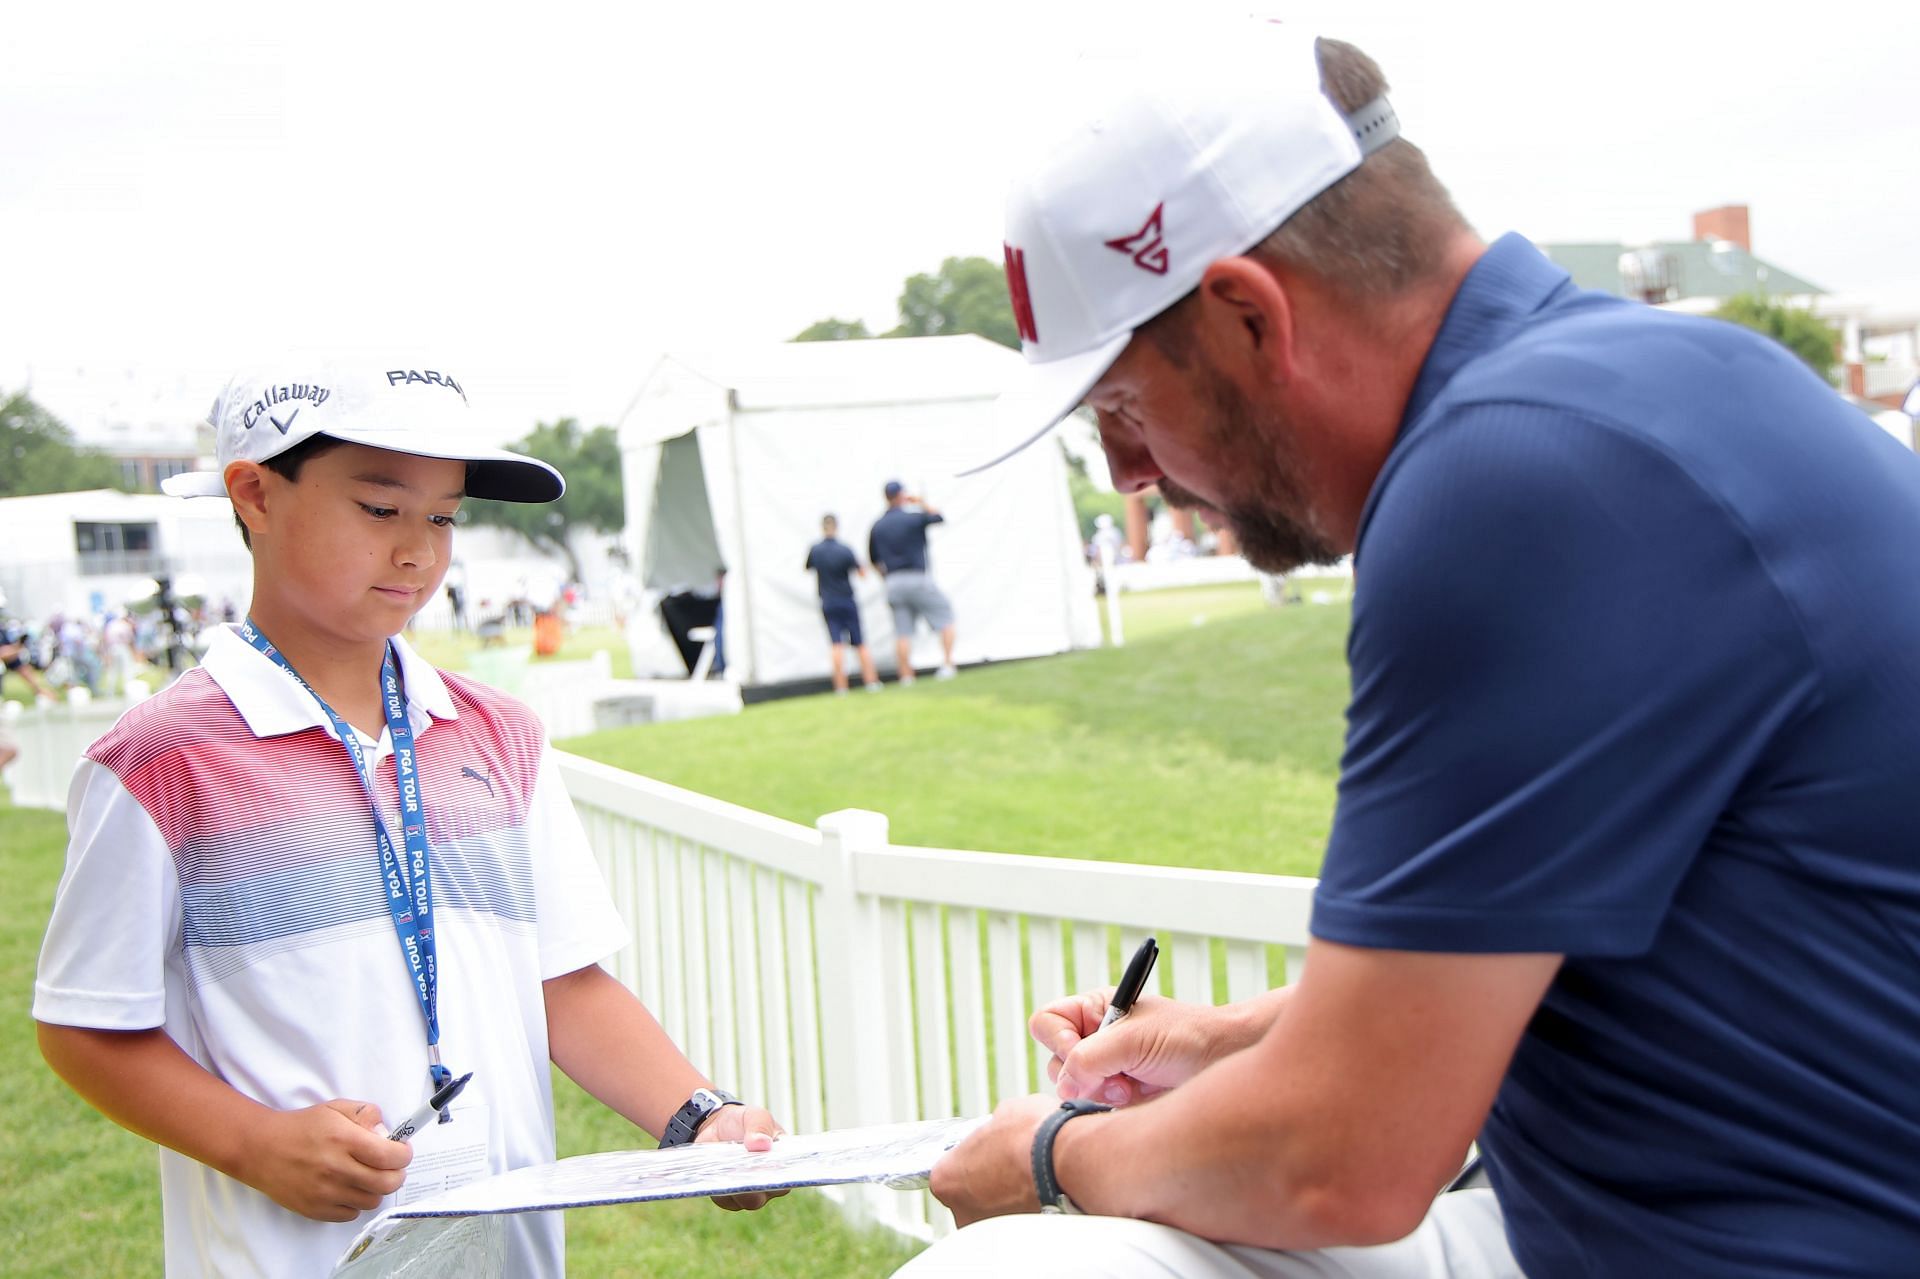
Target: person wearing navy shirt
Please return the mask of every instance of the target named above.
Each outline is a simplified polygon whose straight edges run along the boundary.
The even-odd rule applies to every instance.
[[[851,580],[854,575],[864,577],[865,571],[851,550],[837,539],[837,518],[829,513],[822,518],[822,539],[809,549],[804,568],[816,574],[822,612],[829,638],[833,689],[837,696],[847,693],[848,684],[845,667],[846,648],[852,646],[860,662],[865,690],[876,693],[883,688],[863,635],[859,610]]]
[[[888,599],[894,620],[897,667],[901,684],[913,684],[915,675],[910,655],[917,621],[924,618],[940,639],[944,656],[935,678],[948,680],[955,676],[954,648],[956,635],[953,608],[948,598],[932,578],[929,568],[926,529],[945,520],[943,515],[923,499],[909,494],[898,480],[888,481],[883,488],[888,508],[872,526],[869,535],[869,560],[885,579]]]
[[[1776,343],[1744,329],[1583,290],[1518,235],[1483,243],[1394,125],[1377,66],[1336,41],[1240,63],[1285,37],[1276,27],[1206,60],[1207,76],[1138,76],[1175,105],[1154,115],[1109,104],[1009,201],[1009,279],[1036,384],[1093,407],[1116,487],[1160,493],[1233,528],[1248,558],[1267,571],[1355,556],[1347,739],[1304,971],[1289,986],[1220,1009],[1149,997],[1104,1031],[1101,991],[1048,1003],[1031,1021],[1065,1098],[1120,1107],[1015,1098],[933,1169],[932,1187],[964,1228],[911,1264],[908,1273],[1473,1276],[1882,1276],[1920,1266],[1920,602],[1910,556],[1920,541],[1920,463]],[[1477,1138],[1489,1187],[1444,1193]],[[1207,180],[1149,177],[1190,143]],[[1140,236],[1098,237],[1140,205],[1155,211]],[[1007,1215],[1071,1205],[1091,1215]],[[1232,219],[1265,208],[1251,235]]]

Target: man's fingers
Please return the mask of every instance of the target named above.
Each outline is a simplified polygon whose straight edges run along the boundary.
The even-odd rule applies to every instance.
[[[1097,1029],[1106,1009],[1109,992],[1103,991],[1075,995],[1052,1001],[1038,1009],[1030,1018],[1028,1030],[1037,1043],[1061,1056],[1075,1042]]]

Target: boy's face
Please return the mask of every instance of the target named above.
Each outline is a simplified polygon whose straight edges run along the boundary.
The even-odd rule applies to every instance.
[[[272,591],[285,611],[297,613],[314,633],[350,642],[382,641],[400,631],[408,620],[435,596],[450,565],[453,524],[464,494],[466,463],[343,444],[306,461],[294,482],[262,469],[266,500],[264,526],[253,531],[256,562],[256,591]]]

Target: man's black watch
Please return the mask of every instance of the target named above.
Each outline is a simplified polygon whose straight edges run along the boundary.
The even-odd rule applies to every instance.
[[[1056,1180],[1053,1159],[1053,1149],[1058,1130],[1076,1116],[1110,1111],[1112,1106],[1082,1098],[1066,1100],[1042,1121],[1035,1133],[1031,1153],[1032,1168],[1039,1202],[1043,1212],[1077,1214],[1081,1211],[1067,1196]]]
[[[698,1088],[668,1121],[658,1145],[662,1148],[681,1146],[693,1142],[701,1126],[708,1117],[724,1106],[745,1104],[725,1090]]]

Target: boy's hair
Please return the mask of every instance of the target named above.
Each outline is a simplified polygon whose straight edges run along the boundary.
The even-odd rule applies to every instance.
[[[315,435],[259,464],[290,482],[296,481],[305,462],[337,447],[344,442],[325,435]],[[234,518],[245,545],[251,550],[250,531],[236,510]]]

